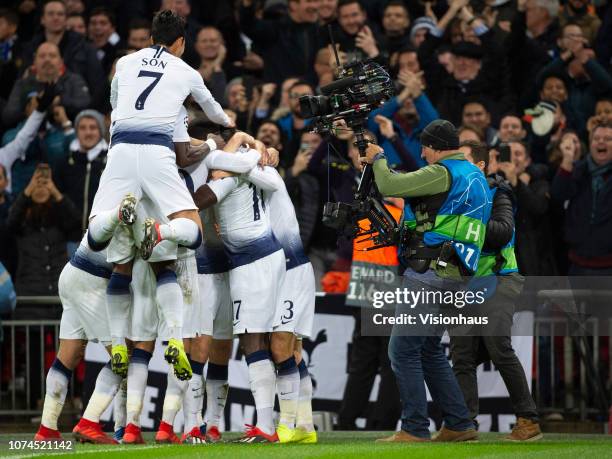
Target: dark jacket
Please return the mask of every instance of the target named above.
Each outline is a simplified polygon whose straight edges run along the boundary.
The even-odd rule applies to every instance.
[[[464,104],[475,99],[482,101],[489,109],[494,120],[513,107],[513,99],[508,87],[508,76],[505,63],[505,57],[500,47],[494,43],[492,29],[480,36],[484,53],[480,70],[474,79],[465,83],[458,81],[438,62],[435,51],[442,43],[442,39],[429,34],[419,49],[419,59],[427,80],[427,95],[439,112],[440,118],[448,120],[457,125],[461,125],[462,115],[462,109]]]
[[[287,77],[299,76],[308,79],[312,84],[316,84],[317,80],[314,71],[314,63],[317,51],[320,47],[321,41],[318,35],[318,25],[309,23],[296,23],[288,16],[278,20],[258,20],[255,16],[255,8],[254,4],[250,7],[240,6],[239,12],[241,26],[245,34],[255,41],[262,50],[264,60],[266,64],[264,68],[264,80],[268,82],[274,82],[280,85]]]
[[[10,210],[7,223],[8,229],[16,235],[18,254],[19,258],[15,283],[16,290],[19,295],[57,295],[57,288],[59,276],[68,258],[66,248],[67,234],[77,228],[79,223],[79,214],[71,200],[66,196],[58,203],[52,201],[48,209],[43,211],[22,193],[18,196]],[[32,210],[39,208],[36,217],[30,215]]]
[[[546,31],[540,36],[533,38],[527,37],[526,18],[525,12],[517,12],[511,24],[511,32],[507,37],[504,45],[509,61],[509,69],[511,74],[510,85],[512,92],[518,95],[521,101],[525,93],[531,89],[534,75],[545,65],[550,61],[553,56],[559,31],[558,21],[551,23]],[[520,104],[524,108],[527,102]]]
[[[511,186],[504,178],[498,175],[494,175],[487,178],[490,188],[496,188],[496,191],[493,202],[490,219],[487,223],[485,240],[483,247],[483,251],[490,252],[497,252],[503,248],[511,239],[513,234],[515,224],[514,219],[514,210],[515,200]]]
[[[91,100],[90,92],[86,83],[80,75],[67,70],[59,79],[56,86],[58,94],[69,118],[73,119],[81,110],[89,107]],[[41,82],[37,81],[34,75],[29,76],[16,82],[10,94],[8,102],[3,111],[3,120],[5,125],[12,127],[25,118],[25,108],[28,102],[28,94],[35,91],[37,92],[42,90],[44,86]]]
[[[593,203],[593,197],[591,181],[591,175],[588,169],[587,160],[584,159],[574,164],[573,172],[568,172],[560,167],[552,182],[552,198],[561,203],[568,201],[566,211],[564,235],[569,247],[569,258],[573,263],[586,267],[612,267],[612,176],[608,175],[604,186],[600,192],[597,203]]]
[[[95,97],[98,89],[103,87],[103,84],[107,77],[97,56],[96,49],[81,35],[72,31],[66,31],[59,44],[60,51],[65,65],[69,70],[82,76]],[[32,40],[24,47],[23,59],[25,69],[32,64],[34,54],[39,45],[46,41],[44,31],[34,36]]]
[[[107,151],[103,150],[93,161],[89,161],[86,153],[75,151],[70,151],[68,156],[60,166],[55,176],[56,185],[60,191],[70,198],[75,205],[79,212],[81,217],[80,231],[70,235],[69,240],[79,240],[87,227],[87,219],[92,206],[95,194],[98,188],[101,175],[106,165],[107,157]]]
[[[528,185],[519,180],[513,189],[517,202],[517,209],[515,217],[516,227],[516,243],[515,251],[520,272],[525,276],[556,275],[556,262],[554,257],[552,241],[550,237],[552,229],[549,224],[548,216],[550,209],[550,186],[547,178],[548,174],[547,166],[531,164],[526,171],[532,179]]]
[[[317,178],[307,172],[303,172],[297,176],[292,176],[290,167],[286,169],[285,183],[286,187],[295,209],[297,219],[299,224],[301,240],[306,251],[308,251],[319,213],[319,183]]]

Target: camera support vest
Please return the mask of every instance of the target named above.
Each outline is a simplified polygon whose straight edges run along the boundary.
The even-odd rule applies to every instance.
[[[443,194],[444,200],[437,210],[430,204],[436,202],[436,196],[405,200],[402,231],[407,231],[422,239],[426,247],[439,247],[446,242],[450,242],[459,260],[471,274],[476,272],[485,238],[486,226],[490,216],[492,202],[488,184],[486,178],[478,168],[467,160],[455,159],[445,159],[436,163],[446,167],[451,177],[451,183],[449,191]]]

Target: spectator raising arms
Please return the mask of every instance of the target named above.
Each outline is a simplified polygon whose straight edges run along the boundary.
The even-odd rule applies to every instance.
[[[19,295],[56,295],[59,275],[67,260],[66,244],[69,234],[79,226],[79,213],[71,200],[58,191],[51,177],[51,170],[48,165],[40,163],[25,190],[17,197],[10,210],[7,225],[8,229],[16,234],[18,253],[18,263],[15,281],[16,290]]]

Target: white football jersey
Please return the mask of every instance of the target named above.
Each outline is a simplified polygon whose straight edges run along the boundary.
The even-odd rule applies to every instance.
[[[282,248],[272,232],[269,219],[266,214],[265,205],[262,199],[262,191],[245,178],[241,177],[238,181],[238,185],[221,201],[216,206],[216,218],[219,228],[219,233],[226,247],[233,268],[251,263]]]
[[[126,143],[139,143],[135,137],[139,135],[158,136],[170,140],[183,102],[190,94],[201,107],[211,121],[226,126],[230,120],[205,86],[201,75],[182,60],[169,53],[164,47],[153,46],[123,57],[117,63],[116,72],[111,85],[111,105],[114,111],[111,132],[113,136],[122,136],[131,140]]]
[[[277,175],[280,183],[276,191],[263,191],[263,199],[266,212],[270,220],[271,227],[275,236],[280,243],[285,253],[287,261],[287,270],[310,261],[305,254],[300,234],[299,224],[296,216],[294,207],[283,180],[277,170],[271,167],[265,167],[266,173]]]

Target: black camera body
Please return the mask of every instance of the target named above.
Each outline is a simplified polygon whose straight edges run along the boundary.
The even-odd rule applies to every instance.
[[[334,121],[343,120],[353,131],[356,140],[355,144],[359,150],[361,156],[365,156],[368,141],[365,137],[365,125],[369,113],[394,95],[393,82],[384,68],[374,61],[354,62],[342,69],[339,79],[321,88],[322,95],[314,96],[304,96],[299,99],[302,116],[314,119],[313,130],[320,133],[331,133],[334,126]],[[366,250],[397,244],[399,237],[399,231],[397,223],[385,206],[373,180],[372,166],[366,164],[363,169],[361,181],[353,202],[349,203],[339,202],[329,202],[325,204],[323,212],[323,223],[337,231],[340,235],[352,239],[365,236],[365,240],[372,240],[374,244]],[[369,220],[371,224],[369,228],[360,227],[359,222],[365,219]]]

